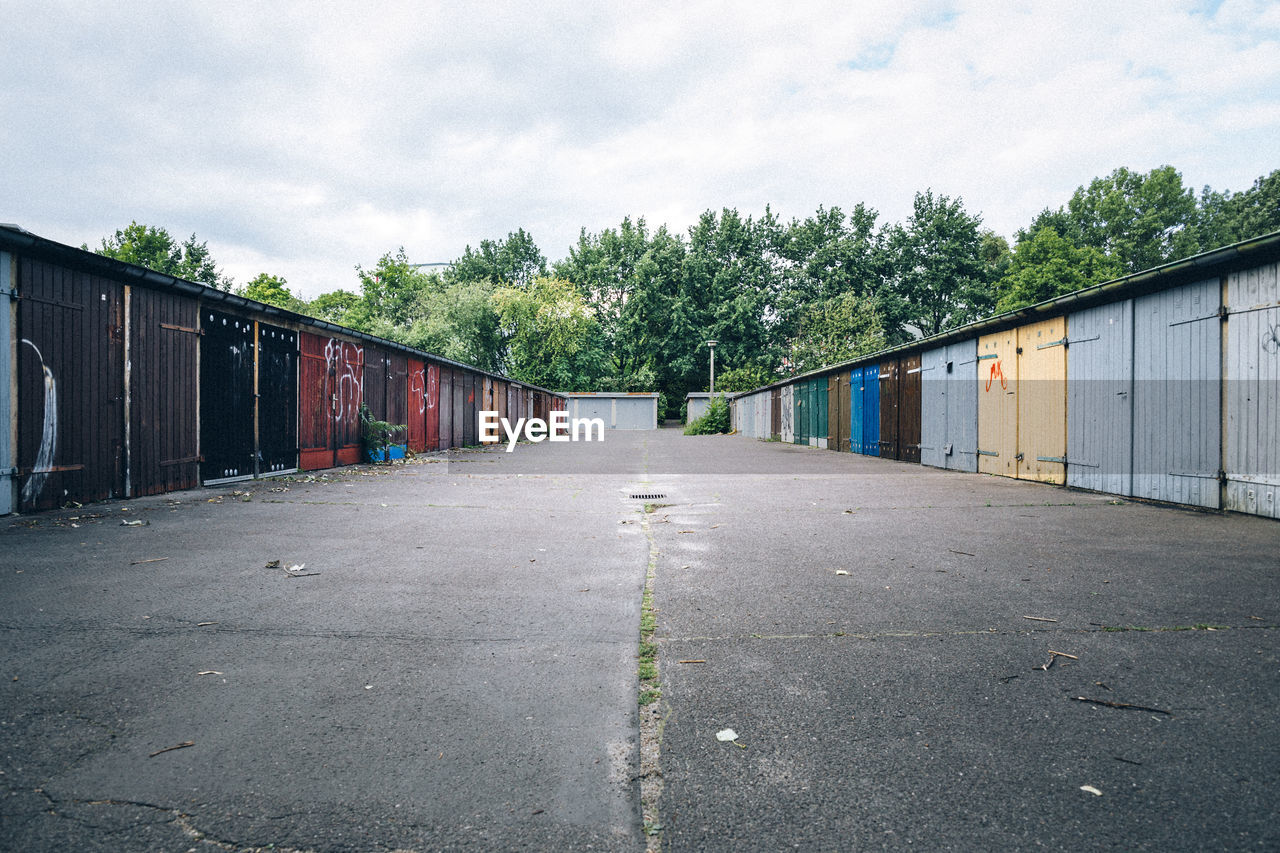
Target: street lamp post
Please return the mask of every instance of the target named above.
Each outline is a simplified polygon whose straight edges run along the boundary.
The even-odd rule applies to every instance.
[[[715,347],[719,341],[713,340],[708,340],[707,343],[710,349],[710,392],[714,397],[715,355],[714,357]]]

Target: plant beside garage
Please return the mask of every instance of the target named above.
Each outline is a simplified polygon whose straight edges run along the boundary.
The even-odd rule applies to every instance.
[[[711,399],[706,412],[701,416],[687,425],[684,431],[685,435],[699,435],[726,434],[731,432],[731,420],[729,404],[722,395]]]
[[[361,443],[365,457],[372,462],[389,462],[394,458],[402,458],[403,454],[399,446],[403,444],[407,428],[406,424],[394,424],[374,418],[366,405],[362,403],[360,410],[361,432]],[[393,449],[398,452],[393,454]]]

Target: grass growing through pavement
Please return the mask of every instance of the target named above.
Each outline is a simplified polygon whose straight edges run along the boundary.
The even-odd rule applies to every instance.
[[[643,593],[640,626],[639,660],[638,673],[640,682],[639,705],[645,706],[661,697],[660,685],[657,667],[657,644],[652,640],[656,627],[656,616],[653,606],[652,583],[652,567]]]

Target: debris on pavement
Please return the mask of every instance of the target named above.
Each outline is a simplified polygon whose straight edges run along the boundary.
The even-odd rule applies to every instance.
[[[156,558],[150,558],[132,561],[129,565],[135,565],[165,561],[169,559],[168,557],[160,557]]]
[[[1090,793],[1096,796],[1102,796],[1102,792],[1094,786],[1088,785],[1080,786],[1080,790]]]
[[[158,750],[150,754],[149,757],[155,757],[161,754],[172,751],[194,746],[195,745],[194,741],[186,741]]]
[[[717,740],[723,742],[736,742],[739,736],[732,728],[727,728],[719,731],[716,735]]]
[[[849,571],[842,569],[835,570],[835,574],[839,576],[845,576],[849,575]]]
[[[137,526],[148,526],[150,521],[138,519],[140,520],[121,520],[121,526],[128,526],[132,527]]]
[[[1059,621],[1056,619],[1049,618],[1045,617],[1029,616],[1023,615],[1025,616],[1020,617],[1027,620],[1053,623],[1057,623]]]
[[[1079,701],[1112,708],[1137,710],[1167,715],[1172,715],[1171,711],[1150,707],[1127,703],[1095,699],[1081,696],[1069,697],[1075,701]]]

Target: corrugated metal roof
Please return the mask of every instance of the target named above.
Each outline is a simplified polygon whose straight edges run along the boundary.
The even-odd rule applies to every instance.
[[[111,278],[160,290],[175,290],[213,302],[267,316],[277,321],[294,322],[321,330],[373,343],[379,346],[507,381],[514,381],[508,377],[336,324],[260,302],[199,283],[161,273],[142,266],[121,261],[41,237],[14,224],[0,223],[0,248],[56,262],[68,267],[94,272]],[[561,393],[522,382],[526,387],[554,394]]]

